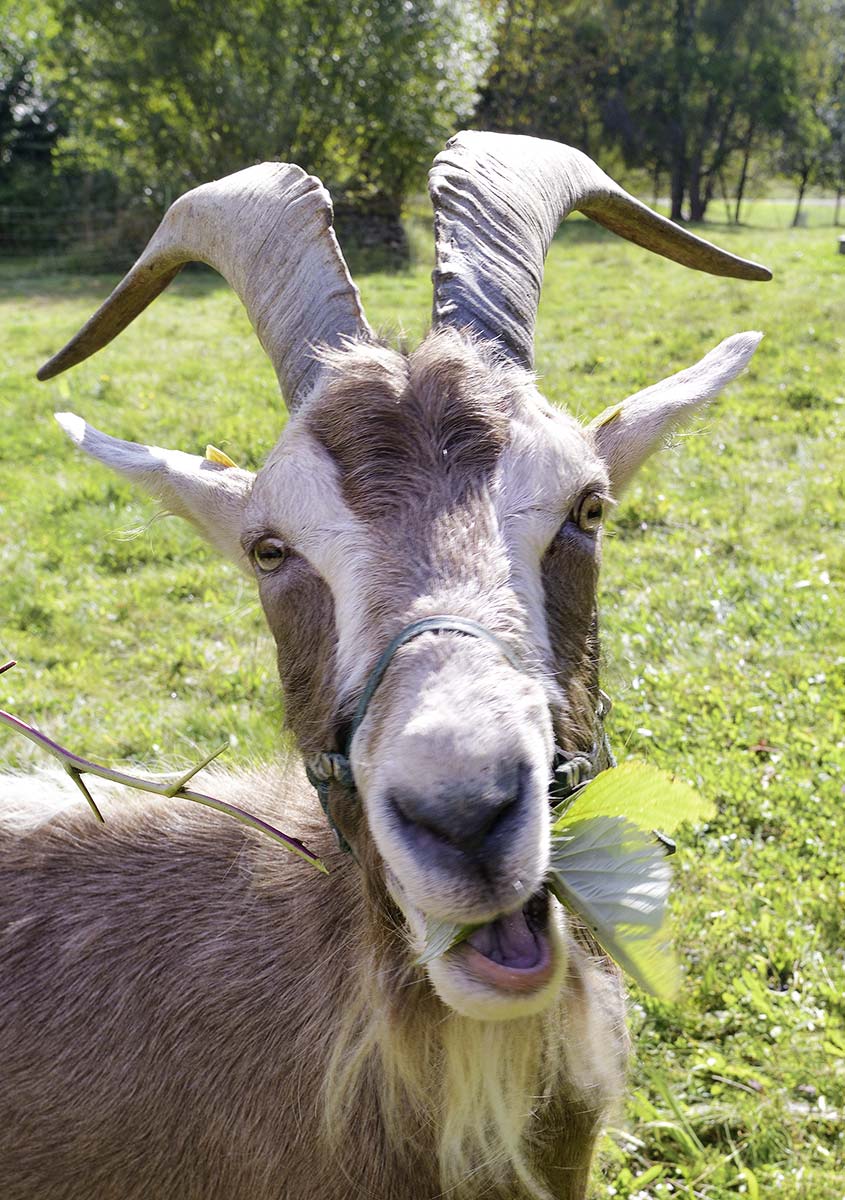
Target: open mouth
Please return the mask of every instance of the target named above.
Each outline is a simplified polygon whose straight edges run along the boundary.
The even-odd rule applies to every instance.
[[[518,911],[498,918],[475,929],[465,941],[448,952],[453,961],[458,961],[465,972],[478,981],[507,992],[530,992],[545,986],[553,972],[553,958],[548,934],[549,914],[549,895],[544,889],[535,895]]]

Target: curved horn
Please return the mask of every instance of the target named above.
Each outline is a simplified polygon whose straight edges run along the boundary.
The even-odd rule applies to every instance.
[[[320,181],[291,164],[262,163],[183,194],[169,209],[141,257],[101,307],[68,344],[42,367],[37,377],[45,381],[88,357],[114,339],[171,281],[187,261],[203,261],[219,272],[237,292],[275,369],[288,408],[292,410],[314,382],[318,364],[312,350],[322,345],[338,346],[343,339],[371,336],[357,289],[350,276],[332,228],[332,202]]]
[[[657,214],[623,190],[580,151],[559,143],[518,135],[463,132],[451,139],[436,159],[428,180],[435,213],[436,265],[434,273],[433,325],[467,326],[485,338],[499,342],[507,355],[529,370],[534,364],[534,328],[542,281],[544,258],[558,225],[575,209],[629,240],[687,266],[714,274],[754,280],[771,279],[769,269],[729,254]]]

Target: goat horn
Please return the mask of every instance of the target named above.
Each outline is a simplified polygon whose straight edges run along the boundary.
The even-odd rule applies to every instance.
[[[368,337],[372,334],[332,228],[332,201],[320,182],[293,164],[263,163],[199,187],[180,197],[168,210],[141,257],[101,307],[68,344],[39,370],[38,379],[46,380],[87,358],[112,340],[163,291],[186,262],[201,260],[216,269],[237,292],[275,369],[288,409],[292,409],[313,384],[319,364],[313,350],[323,345],[338,346],[345,338]]]
[[[575,209],[629,240],[687,266],[714,274],[753,280],[771,279],[769,269],[729,254],[657,214],[622,189],[582,152],[559,143],[518,135],[463,132],[451,139],[436,159],[428,180],[435,213],[436,263],[434,274],[433,324],[467,327],[487,339],[499,342],[506,354],[528,369],[534,365],[534,327],[542,283],[544,258],[557,227]]]

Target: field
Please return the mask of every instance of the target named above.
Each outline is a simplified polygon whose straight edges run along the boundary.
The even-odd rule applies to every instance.
[[[719,807],[716,821],[684,839],[677,856],[675,925],[686,977],[679,1001],[667,1006],[634,993],[631,1017],[636,1049],[629,1102],[605,1140],[596,1196],[832,1200],[845,1199],[845,825],[839,816],[845,802],[845,258],[836,254],[836,232],[814,210],[807,229],[789,230],[775,206],[753,212],[754,226],[705,231],[728,248],[772,267],[774,283],[750,284],[699,275],[648,255],[577,218],[568,223],[550,251],[538,330],[537,367],[547,396],[583,417],[692,362],[733,331],[758,328],[767,335],[747,374],[641,473],[613,516],[606,541],[603,576],[604,686],[615,702],[608,730],[618,755],[642,757],[695,783]],[[154,507],[68,445],[50,414],[68,408],[117,436],[199,452],[211,441],[243,466],[258,467],[285,418],[274,378],[235,296],[211,273],[187,272],[107,351],[48,385],[35,384],[34,371],[92,312],[115,281],[0,263],[0,515],[0,657],[21,663],[0,678],[0,703],[89,757],[150,767],[188,763],[230,734],[232,763],[271,755],[282,716],[272,654],[252,585],[173,520],[154,520]],[[357,270],[370,321],[414,344],[426,326],[430,305],[429,230],[415,217],[410,228],[415,264],[397,275]],[[43,761],[35,748],[0,730],[0,764],[26,768]]]

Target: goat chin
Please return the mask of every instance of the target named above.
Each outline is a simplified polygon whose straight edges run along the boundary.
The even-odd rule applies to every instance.
[[[431,996],[387,1009],[376,971],[360,976],[360,989],[343,1014],[324,1084],[324,1120],[329,1139],[336,1142],[354,1134],[363,1094],[377,1081],[388,1138],[394,1146],[409,1145],[409,1130],[426,1128],[432,1133],[442,1193],[458,1198],[483,1196],[544,1200],[582,1196],[589,1168],[589,1150],[599,1125],[619,1093],[627,1050],[623,1002],[618,980],[589,961],[567,933],[558,912],[553,931],[558,955],[553,981],[531,998],[492,997],[470,989],[438,960],[428,966],[429,978],[448,1012]],[[570,1150],[549,1152],[548,1131],[570,1143]],[[563,1171],[549,1169],[550,1161],[567,1165]]]

